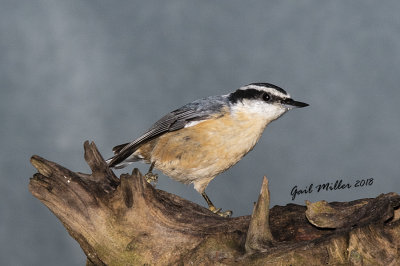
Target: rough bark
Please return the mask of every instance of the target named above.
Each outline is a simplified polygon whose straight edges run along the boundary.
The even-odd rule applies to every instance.
[[[93,143],[85,142],[85,159],[91,169],[91,174],[73,172],[57,164],[35,155],[31,158],[31,162],[38,171],[30,181],[29,188],[32,194],[47,206],[60,220],[73,238],[78,241],[88,258],[87,265],[125,265],[164,264],[201,265],[219,264],[260,265],[319,265],[323,264],[384,265],[400,265],[399,246],[400,227],[399,216],[400,197],[396,193],[383,194],[373,199],[365,199],[349,202],[325,202],[307,203],[307,207],[293,204],[269,208],[268,180],[264,178],[260,195],[252,215],[233,218],[223,218],[198,205],[172,194],[156,189],[145,181],[140,172],[135,168],[131,174],[124,174],[118,179],[109,168]]]

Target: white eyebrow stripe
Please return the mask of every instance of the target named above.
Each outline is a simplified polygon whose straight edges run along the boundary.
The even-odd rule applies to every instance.
[[[253,85],[249,85],[245,87],[242,87],[242,89],[255,89],[260,91],[264,91],[269,93],[273,95],[284,99],[289,98],[290,98],[290,94],[289,93],[285,94],[280,92],[273,88],[261,86]]]

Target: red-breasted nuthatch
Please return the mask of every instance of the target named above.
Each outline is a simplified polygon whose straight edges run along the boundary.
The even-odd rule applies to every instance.
[[[221,212],[221,209],[216,209],[206,194],[205,189],[211,180],[234,165],[254,147],[268,124],[279,117],[292,108],[309,106],[305,103],[294,101],[286,91],[279,87],[268,83],[252,83],[226,95],[209,97],[191,102],[176,110],[169,113],[163,117],[141,136],[132,142],[119,145],[113,148],[114,156],[107,161],[110,167],[121,168],[132,162],[140,161],[151,164],[149,171],[145,176],[148,181],[156,181],[158,176],[152,173],[153,168],[158,169],[171,178],[186,184],[194,183],[194,188],[205,198],[210,210],[223,216],[231,216],[231,211]]]

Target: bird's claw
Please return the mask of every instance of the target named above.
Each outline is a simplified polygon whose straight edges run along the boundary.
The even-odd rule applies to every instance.
[[[230,210],[228,210],[224,212],[220,211],[223,209],[219,208],[218,209],[213,206],[212,206],[208,208],[211,209],[209,210],[216,214],[222,217],[227,218],[231,217],[232,215],[232,211]]]
[[[156,186],[158,181],[158,175],[151,172],[149,172],[145,174],[144,177],[146,181],[154,186]]]
[[[228,210],[223,212],[219,211],[218,213],[215,213],[222,217],[226,218],[230,218],[232,215],[232,211],[230,210]]]

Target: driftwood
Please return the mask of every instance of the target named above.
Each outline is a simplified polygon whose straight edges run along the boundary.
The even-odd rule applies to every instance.
[[[252,215],[233,218],[223,218],[198,205],[172,194],[156,189],[145,181],[140,172],[135,168],[131,174],[124,174],[118,179],[109,168],[93,143],[85,142],[85,158],[92,171],[91,175],[71,171],[57,164],[35,155],[31,158],[31,162],[38,171],[30,181],[29,188],[32,194],[47,206],[60,220],[73,238],[78,241],[87,257],[87,265],[134,265],[153,264],[210,265],[214,264],[263,265],[313,265],[330,264],[373,265],[400,265],[399,245],[400,229],[399,212],[400,198],[396,193],[383,194],[375,198],[339,203],[315,202],[303,206],[291,204],[269,208],[268,180],[264,178],[260,195]]]

